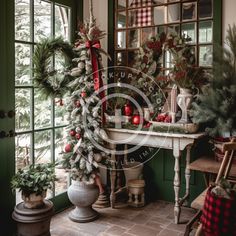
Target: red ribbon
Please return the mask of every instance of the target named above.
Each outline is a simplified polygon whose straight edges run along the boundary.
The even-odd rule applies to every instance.
[[[94,87],[95,91],[96,91],[103,87],[103,83],[101,73],[99,70],[99,65],[96,52],[96,49],[100,49],[101,47],[101,45],[99,41],[87,41],[85,44],[86,47],[90,49],[91,60],[92,62],[93,75]],[[105,115],[104,113],[106,109],[106,103],[105,100],[102,104],[102,119],[103,125],[105,122]],[[99,95],[102,100],[105,96],[105,92],[103,89],[99,94]]]

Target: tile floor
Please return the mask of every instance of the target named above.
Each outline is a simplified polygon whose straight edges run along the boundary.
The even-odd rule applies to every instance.
[[[142,208],[135,208],[127,207],[119,209],[103,208],[105,209],[95,209],[100,213],[100,217],[96,221],[88,223],[77,223],[68,219],[68,214],[71,209],[66,210],[54,216],[51,223],[51,236],[126,236],[180,236],[184,235],[185,227],[186,222],[193,216],[195,210],[188,208],[182,208],[181,217],[181,224],[177,225],[173,223],[173,203],[170,203],[162,201],[158,201],[149,204]]]

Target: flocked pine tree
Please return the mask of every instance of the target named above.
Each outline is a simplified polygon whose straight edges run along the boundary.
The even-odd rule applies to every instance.
[[[213,72],[212,77],[208,85],[203,89],[203,93],[199,95],[197,101],[193,103],[193,107],[192,111],[193,121],[196,123],[204,124],[207,128],[206,129],[210,135],[214,136],[221,135],[232,135],[236,128],[236,115],[235,111],[236,105],[236,26],[229,26],[227,33],[226,42],[227,47],[223,48],[219,46],[215,51],[214,57]]]
[[[102,108],[101,100],[103,93],[99,89],[102,85],[101,76],[102,62],[101,53],[106,53],[101,49],[99,41],[105,34],[96,25],[96,21],[93,16],[91,8],[90,10],[91,14],[89,22],[82,25],[79,32],[79,39],[76,43],[74,50],[76,57],[72,60],[76,65],[71,71],[71,76],[75,78],[68,85],[71,91],[71,94],[65,98],[66,107],[69,114],[68,117],[69,124],[66,129],[66,143],[63,154],[63,166],[70,170],[72,179],[85,182],[92,183],[96,175],[98,164],[102,159],[105,154],[100,151],[96,148],[96,144],[101,144],[106,137],[107,137],[105,132],[102,128]]]

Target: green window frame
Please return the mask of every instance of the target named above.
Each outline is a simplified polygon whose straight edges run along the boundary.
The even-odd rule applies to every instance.
[[[21,19],[15,19],[15,50],[16,54],[15,61],[15,98],[16,110],[15,129],[17,133],[15,140],[15,160],[16,170],[29,164],[33,164],[45,162],[54,162],[59,159],[59,153],[63,145],[63,129],[66,125],[66,119],[61,119],[65,113],[65,107],[59,105],[58,101],[50,98],[45,100],[34,85],[32,80],[33,76],[32,69],[33,65],[32,60],[35,45],[40,41],[40,37],[43,38],[49,37],[53,38],[61,35],[60,30],[65,32],[66,40],[72,42],[74,39],[76,20],[77,14],[81,14],[83,8],[82,1],[77,2],[73,0],[24,0],[21,2],[26,2],[27,11],[26,16]],[[51,199],[54,203],[56,211],[62,209],[70,205],[66,192],[70,180],[69,179],[66,172],[62,169],[56,167],[56,173],[59,177],[59,181],[55,181],[53,190],[48,192],[47,198]],[[52,68],[59,68],[61,60],[60,54],[52,59]],[[18,27],[20,23],[16,21],[23,21],[20,31]],[[16,203],[20,202],[19,195],[16,195]],[[15,12],[20,9],[15,4]]]

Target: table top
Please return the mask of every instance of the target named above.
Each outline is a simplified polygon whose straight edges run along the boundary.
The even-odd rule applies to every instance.
[[[136,135],[138,134],[143,135],[147,135],[163,137],[183,138],[193,139],[197,139],[201,137],[205,136],[205,134],[204,132],[193,134],[178,133],[164,132],[157,132],[149,130],[146,131],[142,130],[123,129],[112,128],[107,128],[106,131],[114,133],[132,134]]]

